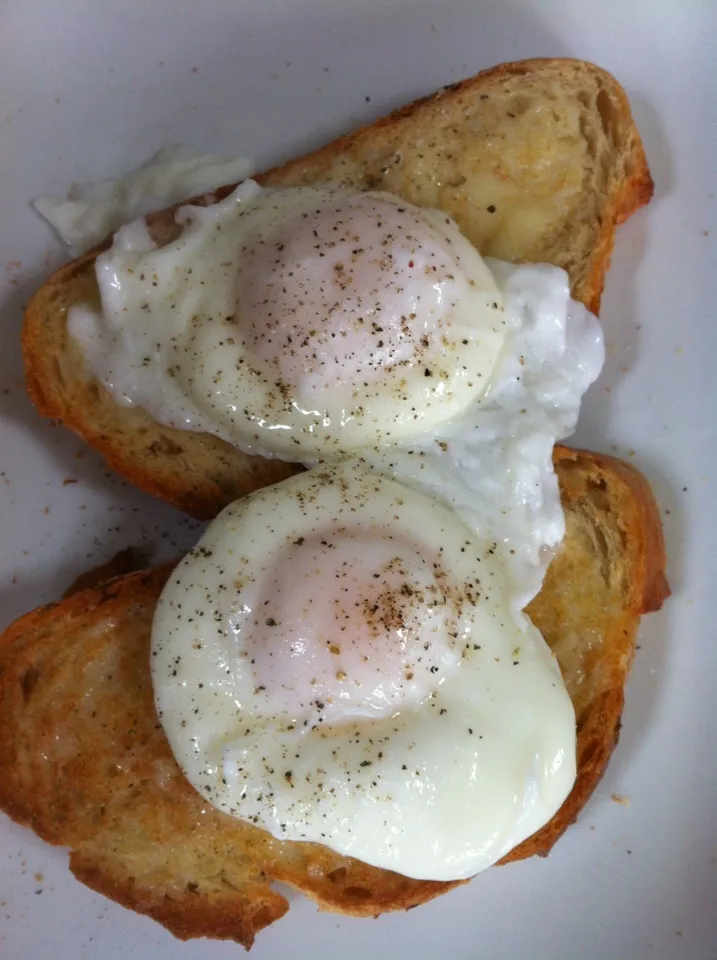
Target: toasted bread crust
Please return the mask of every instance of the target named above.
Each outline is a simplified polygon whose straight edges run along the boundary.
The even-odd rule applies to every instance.
[[[557,656],[575,706],[578,725],[577,768],[578,774],[573,790],[559,811],[543,829],[510,852],[502,862],[509,862],[535,854],[545,855],[577,817],[602,777],[619,737],[624,698],[624,684],[635,653],[635,641],[641,615],[659,610],[671,592],[665,575],[666,555],[659,511],[646,478],[635,468],[615,457],[558,446],[553,454],[568,526],[565,549],[549,570],[541,592],[528,608],[528,613]],[[595,567],[581,594],[577,594],[573,571],[578,567],[578,526],[600,530],[609,559],[599,576]],[[575,628],[581,630],[583,637],[609,636],[610,656],[591,661],[588,649],[578,651],[577,661],[568,641]],[[622,598],[619,605],[610,607],[606,604],[603,583]],[[579,677],[591,675],[589,699],[579,689]],[[592,595],[593,604],[585,603],[586,594]],[[604,522],[608,512],[612,523]]]
[[[549,261],[568,270],[573,295],[597,313],[616,226],[650,198],[653,186],[624,90],[609,74],[590,64],[570,59],[538,59],[501,65],[427,96],[310,154],[256,177],[271,188],[333,181],[363,189],[384,188],[417,204],[435,206],[451,214],[480,252],[512,261]],[[27,308],[22,340],[28,392],[39,411],[74,430],[105,457],[109,466],[136,485],[198,518],[211,518],[235,498],[296,473],[298,466],[245,455],[214,436],[161,426],[144,411],[116,406],[106,390],[89,374],[78,346],[68,337],[66,321],[69,307],[97,295],[93,261],[108,242],[58,270],[38,291]],[[173,207],[147,217],[150,228],[160,244],[177,233]],[[205,205],[227,195],[232,186],[194,200]]]
[[[209,808],[180,772],[155,713],[148,665],[151,622],[155,603],[173,568],[169,566],[126,575],[25,615],[8,628],[0,642],[0,807],[17,822],[32,827],[45,841],[71,847],[70,866],[78,879],[124,905],[153,917],[179,937],[209,936],[234,939],[248,947],[259,930],[286,912],[287,901],[270,887],[276,879],[302,890],[323,908],[359,917],[416,906],[459,884],[412,880],[359,862],[315,844],[276,841],[260,829]],[[637,470],[610,457],[558,448],[555,457],[567,522],[567,535],[529,612],[557,656],[577,712],[578,774],[574,789],[554,818],[501,862],[547,853],[584,806],[602,776],[618,735],[624,685],[634,651],[634,639],[640,615],[658,607],[668,592],[664,574],[664,548],[658,511],[647,484]]]

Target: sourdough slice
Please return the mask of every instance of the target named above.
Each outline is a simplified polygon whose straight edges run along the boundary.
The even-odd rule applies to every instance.
[[[415,203],[439,208],[450,214],[481,253],[515,262],[551,262],[568,270],[573,296],[597,313],[616,225],[649,200],[653,186],[624,91],[607,72],[578,60],[529,60],[493,68],[406,107],[315,152],[256,178],[272,188],[331,181],[364,189],[385,189]],[[118,406],[87,369],[78,346],[67,336],[67,314],[73,303],[98,301],[94,269],[96,249],[60,269],[41,287],[28,306],[23,337],[27,387],[40,413],[61,421],[102,453],[111,467],[135,484],[197,517],[210,518],[239,496],[299,471],[296,465],[245,455],[212,435],[163,427],[143,410]],[[157,242],[167,242],[179,232],[173,218],[176,206],[147,218]],[[229,187],[196,200],[204,205],[228,195]]]
[[[316,844],[277,841],[257,827],[232,818],[207,805],[186,780],[175,761],[155,713],[148,662],[151,623],[155,603],[172,567],[126,575],[21,617],[0,640],[0,808],[51,843],[70,847],[70,868],[78,879],[122,904],[156,919],[180,938],[202,936],[235,939],[249,948],[257,931],[282,916],[289,904],[270,887],[278,879],[303,891],[325,909],[363,917],[415,906],[451,889],[456,883],[417,881],[352,860]],[[617,740],[625,680],[631,662],[640,614],[658,609],[669,591],[664,576],[665,557],[659,516],[648,485],[636,470],[612,458],[557,448],[556,463],[567,521],[567,535],[529,612],[557,656],[576,709],[578,728],[578,780],[556,817],[504,859],[510,861],[547,852],[575,818],[598,783]]]

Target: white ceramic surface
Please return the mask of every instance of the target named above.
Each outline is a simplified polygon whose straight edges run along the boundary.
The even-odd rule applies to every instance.
[[[538,55],[570,55],[593,60],[613,71],[629,93],[657,186],[654,202],[620,230],[602,309],[609,351],[605,373],[586,401],[578,442],[631,457],[652,480],[664,517],[674,595],[662,613],[645,620],[629,686],[621,742],[606,776],[579,820],[547,859],[490,871],[467,886],[416,911],[372,921],[335,919],[296,896],[288,917],[258,937],[254,958],[346,958],[562,960],[616,958],[713,960],[717,955],[717,765],[714,748],[717,666],[715,632],[716,425],[715,192],[717,3],[653,0],[531,3],[470,0],[205,0],[120,0],[5,0],[0,6],[0,594],[0,626],[38,603],[55,598],[78,573],[129,544],[148,543],[159,558],[189,545],[198,527],[110,476],[97,456],[63,430],[39,421],[22,389],[19,342],[21,306],[64,252],[28,206],[29,197],[127,170],[167,142],[256,156],[261,166],[303,150],[424,93],[500,61]],[[66,856],[0,816],[0,955],[6,960],[33,958],[218,960],[241,955],[236,945],[201,941],[181,944],[152,922],[91,893],[68,874]]]

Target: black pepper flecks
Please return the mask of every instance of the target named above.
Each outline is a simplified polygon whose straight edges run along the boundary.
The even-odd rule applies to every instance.
[[[446,216],[442,233],[423,211],[386,194],[322,187],[288,191],[267,191],[243,202],[231,198],[202,212],[211,243],[203,252],[183,233],[174,244],[178,256],[192,257],[192,266],[174,270],[179,286],[164,289],[166,268],[139,271],[140,288],[148,292],[141,309],[154,315],[151,330],[160,329],[160,306],[152,289],[162,290],[161,317],[173,318],[167,342],[156,340],[137,357],[130,392],[140,390],[134,399],[171,426],[210,430],[248,451],[270,449],[292,458],[303,453],[342,454],[355,445],[357,437],[389,442],[411,423],[422,423],[433,407],[450,401],[458,390],[472,390],[487,375],[480,352],[458,353],[468,338],[454,335],[449,318],[463,296],[461,283],[476,286],[472,277],[466,278],[460,235]],[[128,358],[123,359],[110,379],[121,382]],[[161,254],[151,251],[146,261],[161,263]],[[125,339],[115,335],[117,351]],[[140,332],[147,329],[147,319],[137,326]],[[423,278],[417,287],[411,276]]]

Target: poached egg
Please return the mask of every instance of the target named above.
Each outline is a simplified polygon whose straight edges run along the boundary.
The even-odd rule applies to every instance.
[[[177,759],[194,787],[219,809],[263,827],[279,839],[321,842],[344,854],[411,877],[444,880],[469,877],[492,864],[549,820],[566,797],[575,777],[574,709],[546,643],[526,617],[512,610],[504,565],[493,549],[470,532],[455,513],[434,499],[349,460],[334,466],[321,466],[239,500],[225,509],[174,572],[158,603],[153,626],[152,665],[158,714]]]
[[[323,186],[264,191],[253,181],[245,181],[223,202],[207,207],[183,207],[176,218],[183,228],[177,239],[159,249],[142,219],[122,228],[96,265],[102,311],[73,307],[69,320],[70,333],[79,340],[91,366],[119,403],[141,405],[159,421],[177,427],[212,432],[246,452],[295,460],[343,458],[359,448],[401,441],[455,417],[484,392],[505,340],[506,326],[502,296],[486,264],[448,216],[408,204],[389,194]]]

